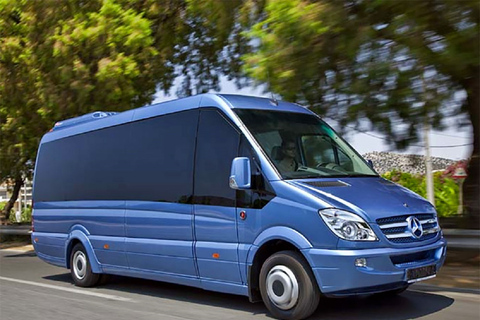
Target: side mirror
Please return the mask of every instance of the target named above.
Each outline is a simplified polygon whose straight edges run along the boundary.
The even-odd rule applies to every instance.
[[[231,174],[229,180],[229,184],[230,188],[237,190],[248,189],[251,187],[251,170],[249,158],[245,157],[238,157],[233,159],[231,169]]]
[[[374,166],[372,160],[367,160],[367,162],[368,166],[372,169],[374,169]]]

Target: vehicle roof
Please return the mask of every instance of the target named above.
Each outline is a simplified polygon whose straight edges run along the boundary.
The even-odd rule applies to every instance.
[[[134,109],[100,118],[94,118],[90,121],[82,122],[54,130],[46,134],[42,139],[41,143],[45,143],[51,141],[67,137],[118,125],[167,114],[177,112],[199,108],[213,107],[217,107],[222,110],[227,114],[231,114],[230,109],[250,109],[280,111],[302,113],[312,113],[308,109],[298,104],[258,97],[241,95],[227,94],[216,94],[208,93],[185,98],[177,99]],[[70,118],[61,122],[69,122]]]

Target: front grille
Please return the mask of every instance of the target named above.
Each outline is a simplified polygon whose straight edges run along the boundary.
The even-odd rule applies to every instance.
[[[429,240],[435,238],[440,230],[436,217],[432,214],[416,214],[412,215],[406,215],[383,218],[377,219],[376,221],[386,238],[391,242],[400,244],[417,242]],[[407,218],[412,217],[412,216],[418,219],[422,225],[423,233],[420,238],[415,237],[408,228]]]

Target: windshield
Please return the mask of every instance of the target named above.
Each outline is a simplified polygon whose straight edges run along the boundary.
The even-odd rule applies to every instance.
[[[298,113],[248,109],[233,109],[253,135],[280,173],[284,179],[355,176],[377,176],[361,156],[342,139],[324,122],[314,115]]]

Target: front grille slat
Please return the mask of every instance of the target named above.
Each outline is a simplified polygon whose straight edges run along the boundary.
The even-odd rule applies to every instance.
[[[407,222],[406,221],[404,222],[400,222],[385,224],[380,226],[381,229],[387,229],[399,227],[405,227],[407,226]]]
[[[418,219],[421,220],[425,220],[434,218],[433,214],[414,214],[412,215],[406,215],[390,217],[385,218],[381,218],[376,220],[377,224],[381,225],[389,223],[403,222],[410,216],[414,216]]]
[[[435,234],[430,234],[422,236],[420,239],[418,239],[411,237],[407,238],[403,238],[391,239],[390,241],[394,243],[401,244],[419,242],[429,240],[435,238],[437,235],[437,233],[433,233]]]
[[[396,227],[394,228],[382,229],[383,233],[386,235],[390,234],[394,234],[401,233],[405,231],[405,227]]]
[[[433,214],[415,214],[411,215],[406,215],[383,218],[377,219],[376,221],[382,232],[389,241],[395,243],[408,243],[426,241],[435,238],[440,230],[437,220]],[[419,220],[422,225],[423,231],[423,235],[419,238],[414,237],[408,229],[408,224],[406,220],[409,216],[413,216]]]

